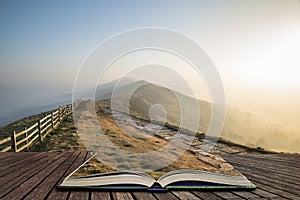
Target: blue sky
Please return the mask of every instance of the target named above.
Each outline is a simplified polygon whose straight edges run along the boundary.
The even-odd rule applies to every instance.
[[[182,3],[178,4],[168,1],[162,4],[157,2],[151,3],[139,3],[139,1],[130,1],[126,3],[118,2],[114,1],[107,3],[103,1],[90,1],[86,3],[82,1],[3,1],[0,5],[0,22],[2,31],[0,36],[1,68],[5,74],[13,77],[14,70],[18,70],[20,74],[28,72],[37,72],[42,75],[52,77],[51,73],[56,76],[69,72],[74,75],[74,72],[84,58],[93,47],[106,38],[121,31],[133,28],[148,26],[157,26],[177,28],[181,26],[179,23],[174,21],[174,15],[179,13],[183,10]],[[32,78],[41,81],[37,76]],[[68,80],[68,84],[72,84],[72,80]],[[62,77],[72,79],[72,76]],[[189,6],[189,10],[195,6]],[[31,82],[34,86],[37,82]],[[31,83],[24,81],[28,84],[32,84]]]
[[[126,2],[118,1],[90,1],[86,2],[82,1],[27,1],[2,1],[0,4],[0,23],[1,27],[0,40],[0,52],[1,86],[11,89],[19,91],[27,89],[33,98],[43,95],[49,96],[71,91],[77,69],[83,60],[88,54],[92,48],[105,39],[122,31],[135,28],[148,27],[159,27],[168,28],[184,32],[187,34],[195,34],[195,32],[190,30],[194,29],[197,24],[201,23],[199,27],[203,29],[207,28],[212,17],[206,16],[212,6],[203,2],[193,1],[186,3],[179,1],[153,1],[149,2],[131,1]],[[214,4],[216,12],[219,8],[218,4]]]

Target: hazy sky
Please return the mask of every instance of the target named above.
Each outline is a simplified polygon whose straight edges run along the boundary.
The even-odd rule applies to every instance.
[[[281,97],[277,92],[285,92],[285,98],[299,98],[300,80],[299,76],[300,70],[300,2],[296,0],[232,0],[158,1],[34,1],[14,1],[2,0],[0,4],[0,80],[1,98],[0,111],[12,108],[16,105],[38,103],[40,99],[71,92],[77,70],[83,60],[97,44],[110,36],[129,29],[145,27],[160,27],[176,30],[192,38],[204,48],[215,64],[224,83],[228,102],[243,107],[252,106],[244,102],[257,94],[263,94],[267,91],[267,96],[259,96],[258,103],[262,99],[268,99],[268,92],[274,94],[274,99]]]

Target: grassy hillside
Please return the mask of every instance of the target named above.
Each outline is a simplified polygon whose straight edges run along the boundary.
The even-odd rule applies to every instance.
[[[43,112],[36,115],[28,116],[9,124],[5,126],[0,128],[0,140],[7,137],[11,136],[11,133],[14,131],[18,132],[22,131],[26,126],[27,128],[29,127],[36,123],[38,120],[46,116],[50,111],[46,112]]]
[[[239,109],[235,109],[231,107],[226,107],[226,117],[223,130],[221,136],[223,139],[254,148],[262,148],[270,150],[289,152],[300,152],[300,138],[296,136],[294,137],[287,137],[287,132],[288,130],[281,126],[272,123],[265,119],[245,111]],[[186,112],[188,112],[189,123],[195,123],[195,117],[192,115],[198,112],[192,112],[196,109],[192,107],[194,101],[196,100],[191,97],[187,96],[160,86],[143,82],[145,83],[135,83],[141,85],[130,97],[126,95],[127,87],[123,88],[120,96],[113,100],[116,108],[120,110],[124,110],[124,106],[128,100],[129,102],[129,111],[131,115],[150,121],[149,111],[153,105],[158,104],[165,108],[167,115],[166,125],[170,127],[176,128],[180,126],[181,116]],[[203,133],[207,132],[208,127],[211,115],[210,111],[211,107],[210,103],[205,101],[197,100],[196,99],[200,113],[200,119],[198,132]],[[156,120],[160,122],[161,117],[158,116]],[[131,86],[126,86],[133,88],[132,84]],[[181,98],[181,102],[177,100]]]
[[[165,109],[166,117],[166,124],[169,128],[177,130],[180,124],[182,114],[186,114],[188,118],[188,122],[192,124],[196,122],[196,121],[193,115],[195,114],[193,106],[194,99],[190,97],[157,85],[151,84],[144,81],[138,81],[120,88],[118,89],[116,98],[113,100],[115,108],[120,110],[124,109],[124,106],[128,101],[129,111],[131,115],[141,119],[155,123],[161,123],[163,119],[162,113],[158,112],[155,118],[149,116],[149,110],[151,110],[153,105],[159,104]],[[221,137],[225,140],[238,144],[245,145],[252,148],[258,148],[275,151],[291,152],[300,153],[300,138],[296,136],[294,137],[290,137],[286,128],[270,122],[264,118],[236,108],[227,107],[227,113],[223,131]],[[24,118],[8,125],[4,127],[0,128],[0,139],[10,136],[13,131],[19,132],[26,127],[29,127],[33,124],[40,118],[44,117],[47,113],[41,113],[39,114]],[[209,124],[211,113],[210,111],[211,107],[210,103],[205,101],[197,100],[198,108],[200,112],[200,119],[198,133],[206,133]],[[112,94],[103,92],[105,93],[100,95],[102,100],[98,102],[99,105],[105,103],[101,106],[110,106],[110,100],[103,100],[104,97],[109,98]],[[127,95],[130,90],[137,87],[138,88],[130,97]],[[181,107],[178,99],[181,99]],[[184,125],[189,127],[189,123]]]
[[[151,83],[140,82],[138,83],[134,83],[140,85],[130,97],[128,96],[126,91],[131,89],[124,88],[120,88],[121,92],[114,92],[121,95],[112,100],[113,101],[112,106],[119,111],[123,111],[124,112],[127,107],[126,102],[129,102],[129,113],[135,117],[144,119],[150,122],[151,118],[149,114],[152,106],[160,104],[164,109],[166,116],[166,125],[170,126],[187,128],[196,123],[200,119],[198,132],[206,132],[208,127],[211,114],[211,106],[209,102],[194,99],[188,96],[184,95],[180,93]],[[153,114],[152,122],[156,123],[162,122],[164,117],[161,112],[158,112]],[[198,112],[196,112],[194,105],[198,107]],[[181,120],[186,123],[180,125]],[[127,87],[133,88],[132,85]],[[198,113],[200,113],[200,117],[199,119]]]

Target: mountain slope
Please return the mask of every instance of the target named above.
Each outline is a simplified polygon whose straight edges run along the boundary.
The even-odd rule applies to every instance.
[[[113,109],[123,112],[127,112],[126,109],[129,108],[129,114],[133,115],[139,118],[154,122],[166,122],[168,126],[181,127],[187,129],[194,128],[193,124],[198,123],[199,125],[197,132],[206,132],[208,127],[211,113],[211,106],[209,102],[198,100],[182,94],[176,91],[154,84],[144,81],[138,81],[127,86],[118,89],[113,93],[117,94],[111,100]],[[110,99],[112,95],[110,92],[102,96],[102,98]],[[132,94],[129,92],[136,88]],[[200,113],[200,123],[199,120],[199,114]],[[199,112],[196,112],[197,108]]]
[[[116,96],[112,99],[113,107],[126,113],[126,107],[129,107],[129,113],[134,116],[148,120],[151,120],[151,107],[154,105],[159,104],[164,108],[167,115],[166,125],[175,128],[180,126],[181,116],[186,112],[188,112],[190,123],[195,123],[196,121],[194,117],[196,109],[191,105],[196,100],[191,97],[187,96],[173,90],[168,89],[161,86],[142,81],[138,81],[131,84],[118,88],[115,92]],[[258,147],[270,150],[289,152],[300,152],[300,145],[296,145],[300,143],[300,137],[287,137],[286,130],[282,126],[274,124],[254,114],[235,108],[227,106],[226,111],[226,118],[221,136],[223,139],[254,148]],[[211,113],[211,105],[209,102],[196,99],[200,113],[200,119],[198,132],[206,132],[210,121]],[[102,94],[101,99],[111,99],[111,93]],[[163,116],[157,116],[157,118],[151,121],[164,121]],[[128,94],[133,88],[137,88],[132,95]],[[178,99],[182,99],[181,107]],[[161,111],[156,114],[161,115]]]

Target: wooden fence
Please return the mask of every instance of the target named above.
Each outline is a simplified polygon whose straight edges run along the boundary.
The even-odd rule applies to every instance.
[[[30,146],[34,143],[38,141],[42,142],[46,135],[53,130],[56,126],[65,116],[69,115],[72,111],[72,105],[70,104],[71,105],[66,105],[55,110],[48,114],[43,118],[38,120],[35,124],[28,128],[26,128],[22,131],[17,133],[14,131],[11,135],[11,137],[8,137],[2,140],[0,140],[0,145],[2,148],[1,150],[0,148],[0,152],[4,152],[11,151],[18,152],[26,150],[29,150]]]

